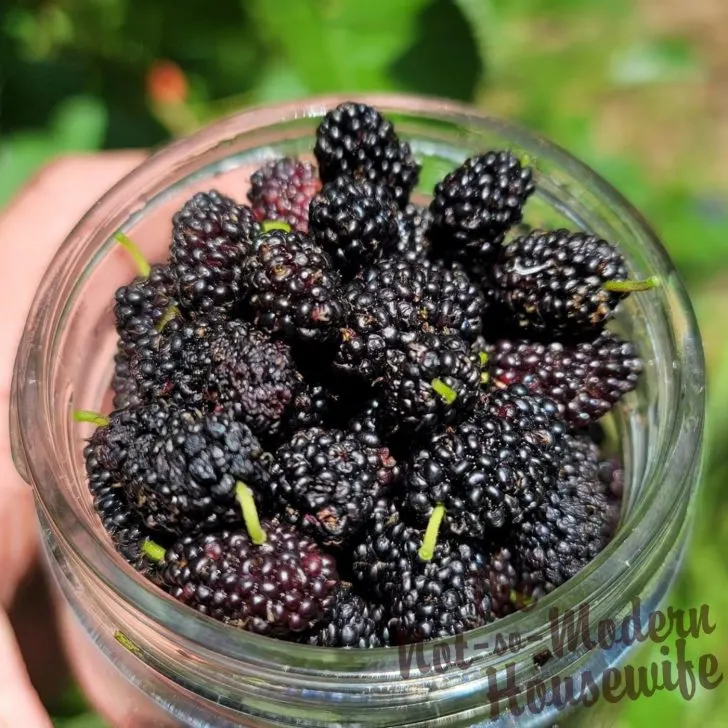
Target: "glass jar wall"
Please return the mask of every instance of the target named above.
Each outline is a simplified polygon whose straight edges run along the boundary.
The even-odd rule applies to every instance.
[[[247,111],[161,150],[106,194],[69,236],[46,275],[32,308],[18,355],[12,395],[12,448],[18,469],[35,489],[48,565],[55,576],[66,611],[67,644],[79,678],[98,709],[116,725],[201,725],[394,726],[549,725],[561,719],[553,706],[515,716],[508,710],[528,703],[527,681],[537,679],[547,687],[554,676],[573,676],[577,690],[585,673],[597,680],[605,668],[622,662],[630,645],[618,642],[607,651],[582,644],[556,655],[552,646],[553,611],[588,605],[592,633],[602,619],[621,620],[631,614],[637,597],[643,616],[662,602],[676,573],[687,536],[699,476],[704,412],[704,375],[700,340],[686,292],[659,242],[636,211],[593,172],[547,141],[461,106],[420,98],[383,96],[364,98],[392,118],[423,164],[419,191],[425,196],[437,181],[466,157],[487,149],[508,147],[528,156],[538,171],[537,193],[526,208],[526,224],[586,229],[618,244],[636,277],[660,276],[660,289],[629,297],[615,326],[639,345],[647,367],[639,389],[624,399],[615,418],[626,469],[626,494],[622,525],[616,538],[592,564],[533,608],[466,635],[466,640],[438,640],[411,654],[397,650],[328,650],[266,639],[210,621],[163,594],[119,558],[94,515],[84,480],[82,449],[90,430],[71,419],[73,409],[107,410],[115,344],[112,305],[113,291],[134,277],[134,267],[112,237],[121,228],[153,262],[167,255],[170,215],[195,191],[214,188],[244,200],[247,176],[267,158],[291,154],[310,155],[319,116],[344,98],[324,98]],[[497,635],[518,635],[520,649],[497,654]],[[516,688],[509,701],[502,693],[510,677]],[[585,723],[594,726],[595,708],[591,708]]]

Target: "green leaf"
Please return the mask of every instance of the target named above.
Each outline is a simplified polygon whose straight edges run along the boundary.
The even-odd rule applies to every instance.
[[[629,47],[616,54],[612,59],[609,72],[610,78],[614,83],[622,85],[632,85],[662,82],[684,81],[695,77],[700,70],[700,64],[690,43],[684,39],[657,39],[645,41]]]
[[[55,115],[54,124],[54,135],[59,151],[79,151],[94,150],[102,147],[108,119],[107,111],[100,99],[86,96],[70,99],[62,104]]]
[[[487,67],[489,59],[490,36],[496,32],[498,19],[492,8],[491,0],[454,0],[469,24],[477,45],[478,51],[482,65]]]
[[[35,171],[60,153],[66,152],[95,150],[102,146],[107,122],[106,110],[101,101],[92,97],[82,96],[66,100],[56,109],[50,122],[50,128],[44,131],[22,132],[11,135],[0,141],[0,167],[2,171],[0,178],[0,206],[6,202],[18,186],[22,185]]]
[[[295,68],[285,63],[276,61],[264,68],[254,92],[255,104],[261,104],[303,98],[311,92]]]
[[[0,168],[2,172],[0,176],[0,207],[9,200],[16,189],[22,184],[44,163],[53,157],[56,150],[52,140],[40,134],[27,133],[15,135],[0,142]]]
[[[283,55],[287,63],[312,93],[376,90],[384,91],[396,88],[387,73],[388,66],[408,48],[414,37],[417,14],[429,0],[409,0],[405,3],[386,0],[278,0],[274,4],[268,0],[252,0],[244,5],[258,25],[258,31],[271,50]]]
[[[404,86],[423,94],[466,101],[471,101],[483,74],[483,67],[471,26],[452,0],[436,0],[422,11],[418,19],[416,42],[391,66],[391,74]]]
[[[73,683],[67,687],[59,697],[51,703],[45,707],[55,719],[60,719],[64,718],[69,719],[80,715],[87,714],[89,710],[88,703],[80,688],[77,684]]]
[[[88,713],[70,718],[57,718],[53,720],[53,725],[57,728],[108,728],[109,724],[104,721],[101,717],[93,713]]]
[[[707,421],[707,436],[708,444],[712,452],[722,452],[722,446],[728,439],[728,408],[726,404],[728,400],[728,337],[724,341],[717,363],[709,373],[710,381],[710,396],[708,404]]]

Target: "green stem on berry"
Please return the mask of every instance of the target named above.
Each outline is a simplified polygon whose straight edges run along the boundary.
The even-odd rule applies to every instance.
[[[532,597],[520,593],[513,588],[510,592],[509,597],[510,601],[515,605],[524,607],[528,607],[533,605],[536,601]]]
[[[152,540],[147,538],[142,544],[141,550],[148,559],[156,563],[163,560],[166,553],[166,549]]]
[[[274,230],[281,230],[285,232],[291,232],[292,230],[291,225],[283,221],[273,220],[264,220],[261,224],[262,229],[264,233]]]
[[[604,284],[603,288],[608,291],[613,292],[617,292],[630,293],[650,290],[656,288],[659,284],[659,279],[656,275],[643,280],[626,280],[622,281],[618,280],[608,281]]]
[[[246,528],[251,539],[254,545],[260,545],[266,542],[267,536],[260,523],[257,510],[252,491],[248,486],[241,482],[236,483],[236,497],[241,507]]]
[[[421,546],[418,552],[419,557],[424,561],[429,561],[433,558],[440,527],[445,514],[445,506],[441,504],[434,508],[429,520]]]
[[[103,428],[109,424],[109,419],[101,414],[97,412],[81,410],[75,410],[73,414],[75,421],[80,422],[89,422]]]
[[[431,385],[434,390],[443,400],[448,405],[452,404],[457,399],[457,392],[441,380],[436,378],[432,380]]]
[[[167,324],[179,315],[180,315],[180,312],[176,305],[171,305],[167,307],[158,323],[155,328],[158,333],[161,333]]]
[[[133,242],[130,238],[120,231],[119,231],[114,235],[114,239],[126,250],[137,265],[140,275],[147,277],[149,274],[151,269],[150,265],[143,255],[138,247]]]
[[[142,655],[139,647],[129,638],[121,631],[116,631],[114,635],[114,639],[123,647],[128,651],[138,656]]]
[[[537,160],[530,154],[526,152],[521,152],[519,161],[522,167],[530,167],[533,169],[538,169]],[[511,150],[515,156],[519,156],[517,152],[513,150]]]
[[[482,385],[485,385],[489,383],[490,379],[490,373],[488,372],[481,372],[480,379]]]
[[[489,356],[487,352],[481,351],[480,351],[478,355],[479,357],[481,367],[482,367],[486,366],[489,360]]]

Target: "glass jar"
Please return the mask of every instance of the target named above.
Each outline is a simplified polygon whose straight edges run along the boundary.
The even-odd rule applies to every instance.
[[[607,667],[620,664],[630,649],[629,639],[618,640],[607,650],[583,640],[561,654],[554,649],[552,628],[566,618],[562,610],[589,605],[588,633],[594,635],[602,619],[622,620],[634,612],[642,618],[662,602],[677,572],[687,538],[701,460],[704,413],[704,366],[696,322],[682,283],[654,233],[624,198],[584,165],[545,140],[461,105],[412,97],[365,96],[391,118],[423,164],[419,190],[426,194],[442,176],[471,154],[505,146],[528,158],[537,170],[537,193],[527,205],[526,224],[584,228],[619,244],[635,277],[660,276],[659,289],[629,297],[615,326],[640,346],[647,367],[638,390],[624,399],[615,418],[626,469],[626,494],[622,525],[611,545],[579,575],[531,608],[457,639],[440,640],[414,650],[328,650],[267,639],[222,625],[196,613],[163,594],[119,558],[94,515],[84,480],[82,447],[91,427],[73,422],[73,409],[108,410],[114,343],[112,292],[136,274],[131,262],[111,237],[120,229],[130,236],[152,261],[164,260],[170,240],[170,216],[195,191],[214,188],[244,201],[248,175],[266,159],[287,154],[311,155],[314,131],[323,112],[345,98],[329,97],[245,111],[157,152],[107,193],[77,225],[52,263],[34,300],[17,358],[12,394],[12,444],[16,466],[35,491],[47,562],[59,588],[66,615],[67,644],[81,683],[97,708],[115,725],[386,726],[549,725],[564,719],[553,704],[540,710],[531,698],[551,694],[525,688],[535,678],[547,689],[553,676],[572,676],[577,693],[587,673],[596,681]],[[591,708],[585,722],[595,726],[597,708]]]

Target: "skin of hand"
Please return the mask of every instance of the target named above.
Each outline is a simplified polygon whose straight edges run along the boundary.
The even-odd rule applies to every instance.
[[[7,612],[21,584],[36,563],[39,554],[38,532],[31,488],[16,472],[11,457],[9,433],[9,395],[16,351],[35,291],[55,252],[76,223],[93,203],[121,178],[144,160],[144,152],[131,151],[62,158],[45,167],[21,189],[0,215],[0,309],[2,317],[2,336],[0,340],[0,513],[0,562],[3,566],[0,581],[0,727],[46,728],[52,726],[29,676]]]

